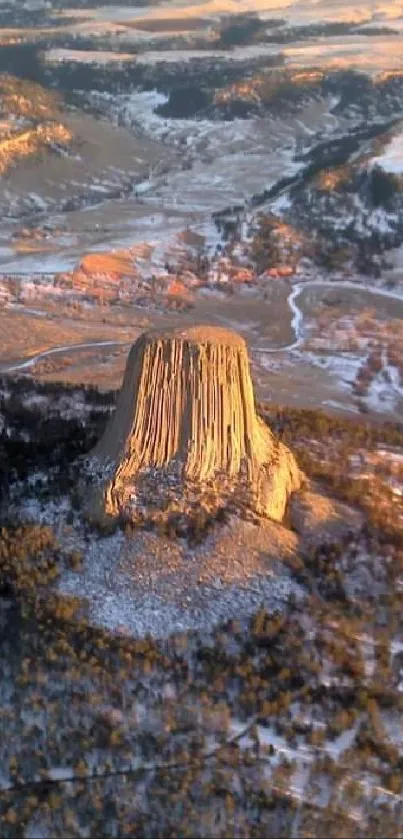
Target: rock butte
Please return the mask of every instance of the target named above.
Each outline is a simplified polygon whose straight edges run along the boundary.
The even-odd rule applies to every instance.
[[[98,522],[118,517],[128,520],[166,521],[171,515],[194,519],[202,510],[213,515],[222,507],[244,510],[279,521],[283,519],[289,494],[300,488],[302,475],[292,453],[276,439],[270,429],[256,414],[246,343],[242,337],[232,331],[210,326],[196,326],[185,329],[150,330],[142,334],[131,348],[115,412],[89,460],[93,479],[85,497],[88,516]]]

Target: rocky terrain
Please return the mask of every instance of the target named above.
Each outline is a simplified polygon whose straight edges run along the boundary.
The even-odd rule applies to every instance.
[[[5,839],[62,836],[354,837],[403,836],[402,739],[403,354],[402,223],[403,21],[401,3],[288,2],[208,2],[192,6],[153,2],[145,6],[63,0],[0,2],[0,322],[0,720],[0,833]],[[155,458],[164,472],[174,436],[140,398],[143,431],[130,423],[136,401],[127,353],[144,329],[161,336],[144,356],[156,366],[147,383],[163,393],[162,336],[187,333],[201,324],[240,333],[239,348],[228,354],[228,369],[247,341],[251,378],[257,403],[236,389],[230,448],[224,447],[218,389],[211,427],[202,426],[197,374],[190,389],[194,410],[183,409],[182,460],[197,473],[198,503],[190,520],[116,515],[101,528],[84,514],[91,491],[85,471],[94,451],[110,456],[118,506],[138,484],[140,470]],[[238,441],[241,406],[245,406],[257,461],[286,452],[307,480],[272,520],[251,505],[242,517],[226,503],[200,505],[201,442],[215,441],[209,450],[227,468]],[[127,413],[126,449],[116,448],[116,419]],[[158,479],[147,508],[167,486]],[[189,350],[189,369],[198,356]]]
[[[259,405],[260,414],[280,438],[295,451],[311,486],[289,511],[289,525],[219,522],[200,522],[194,533],[179,538],[171,532],[138,531],[139,551],[133,556],[133,532],[96,533],[84,523],[76,492],[81,460],[101,435],[114,404],[115,394],[7,379],[2,381],[2,489],[0,566],[2,593],[1,715],[8,734],[1,742],[2,761],[0,815],[3,836],[79,835],[101,829],[108,835],[165,836],[172,832],[223,836],[230,830],[241,835],[322,836],[399,835],[401,820],[401,716],[402,430],[397,426],[333,418],[320,413]],[[162,606],[170,590],[175,599]]]
[[[186,519],[208,515],[214,517],[223,509],[243,510],[278,521],[283,520],[290,493],[299,489],[303,479],[291,452],[277,442],[255,413],[253,391],[245,341],[235,332],[216,327],[201,325],[185,329],[155,330],[143,333],[131,348],[114,417],[88,461],[88,471],[91,482],[83,491],[90,519],[102,521],[119,518],[137,523],[143,521],[170,522],[186,528]]]
[[[176,314],[237,326],[250,341],[255,331],[260,351],[268,335],[271,350],[298,346],[298,352],[271,357],[255,356],[261,382],[267,389],[267,362],[292,375],[299,386],[289,388],[289,398],[346,405],[342,369],[346,334],[332,326],[341,343],[332,343],[334,377],[321,382],[313,354],[301,342],[302,313],[293,308],[300,281],[345,281],[393,293],[401,305],[401,177],[399,167],[403,78],[392,49],[400,18],[382,32],[371,31],[368,20],[315,23],[281,17],[260,18],[258,14],[196,19],[192,36],[176,14],[159,17],[156,8],[134,22],[133,11],[67,10],[33,11],[49,25],[26,27],[2,54],[4,112],[18,142],[18,166],[10,164],[2,187],[3,215],[0,288],[3,322],[11,329],[16,305],[27,326],[39,327],[39,312],[54,319],[61,310],[94,320],[115,322],[115,307],[141,307],[153,323]],[[39,351],[58,351],[40,369],[31,360],[28,342],[18,354],[2,353],[3,370],[28,361],[27,371],[79,378],[78,349],[69,357],[64,345],[82,344],[81,376],[87,381],[117,385],[111,377],[122,373],[122,360],[101,366],[106,350],[73,329],[64,343],[39,345]],[[393,373],[389,398],[369,401],[363,389],[357,388],[358,406],[387,413],[399,411],[400,387]],[[358,60],[357,43],[363,55],[373,55],[378,40],[386,39],[389,66],[363,67]],[[49,109],[31,116],[29,142],[23,128],[15,135],[24,101]],[[340,57],[338,66],[313,59],[313,38]],[[307,43],[304,67],[291,50],[291,44]],[[349,67],[340,58],[346,43],[355,44]],[[67,146],[49,134],[56,124],[69,138]],[[319,385],[305,396],[308,369]],[[5,154],[12,158],[12,150],[5,127]],[[378,343],[380,355],[390,352],[382,338]],[[120,337],[110,329],[105,339],[115,343]],[[366,367],[364,347],[356,364]],[[373,326],[376,333],[383,333],[382,323]],[[248,305],[251,317],[239,314]],[[270,301],[264,318],[263,301]],[[275,316],[268,314],[274,300]],[[91,355],[94,371],[86,363]]]

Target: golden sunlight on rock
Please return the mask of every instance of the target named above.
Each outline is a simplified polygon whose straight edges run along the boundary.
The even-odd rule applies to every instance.
[[[234,332],[211,326],[197,326],[185,329],[154,330],[142,334],[132,347],[115,413],[93,454],[92,460],[95,471],[101,476],[101,483],[90,493],[89,514],[96,519],[119,516],[133,521],[140,517],[166,521],[167,514],[191,515],[200,507],[212,513],[227,505],[250,510],[278,521],[283,519],[289,494],[300,488],[302,476],[292,453],[276,439],[268,427],[256,414],[245,341]]]

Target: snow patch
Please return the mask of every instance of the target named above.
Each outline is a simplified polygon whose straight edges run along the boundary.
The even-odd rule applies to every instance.
[[[372,165],[379,165],[387,172],[392,174],[403,175],[403,131],[402,133],[397,134],[386,147],[381,155],[373,159]]]

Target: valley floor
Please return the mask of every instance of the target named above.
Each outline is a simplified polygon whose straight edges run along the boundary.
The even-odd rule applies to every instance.
[[[403,382],[402,377],[403,337],[400,332],[403,319],[403,295],[397,286],[393,291],[381,284],[366,286],[363,281],[308,280],[293,283],[279,279],[266,281],[264,291],[251,289],[231,294],[212,288],[208,294],[194,292],[189,310],[177,311],[167,308],[166,301],[157,309],[150,298],[151,307],[127,305],[101,306],[95,304],[69,303],[60,298],[53,302],[38,294],[38,309],[20,304],[8,304],[1,310],[0,372],[11,374],[23,373],[39,380],[91,384],[104,389],[117,389],[120,385],[129,347],[143,329],[154,326],[205,322],[228,326],[244,334],[250,347],[253,374],[259,398],[276,400],[291,405],[324,407],[349,413],[363,411],[390,418],[400,418],[403,402]]]

